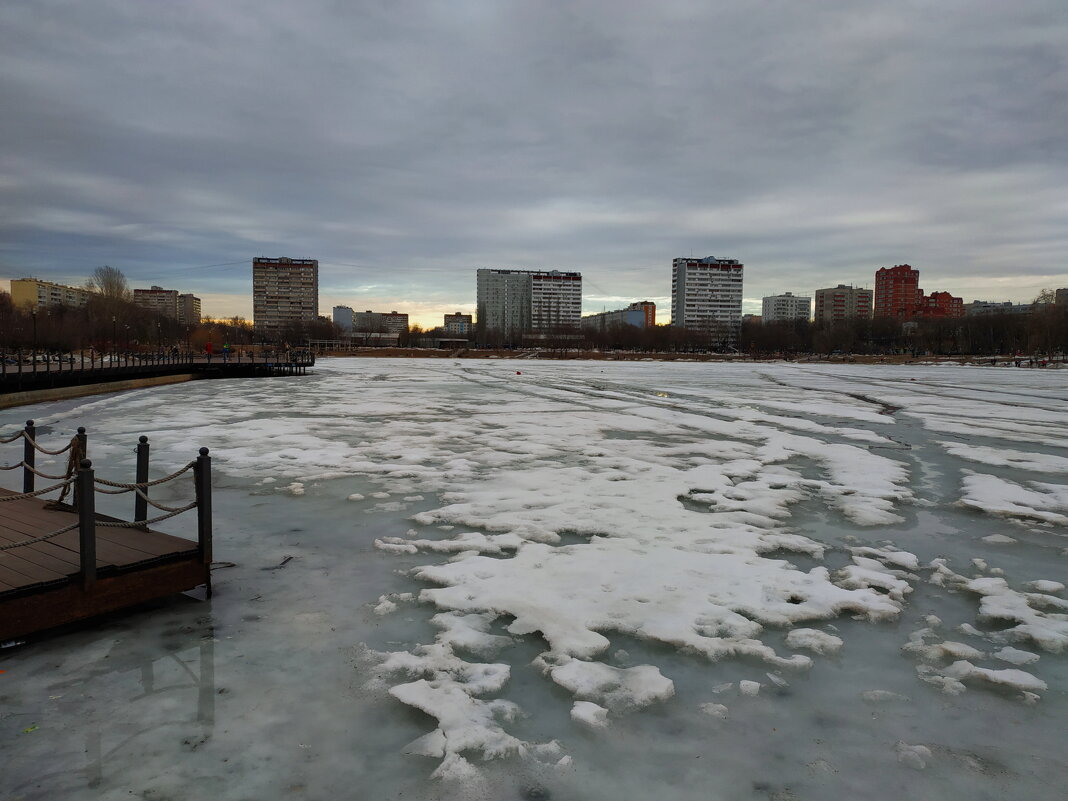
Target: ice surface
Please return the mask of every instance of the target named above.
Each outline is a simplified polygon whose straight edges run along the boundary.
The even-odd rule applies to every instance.
[[[1068,515],[1068,397],[1062,372],[773,364],[745,365],[525,361],[520,376],[509,361],[324,360],[308,379],[196,383],[4,412],[5,432],[31,416],[58,437],[86,424],[92,458],[106,476],[129,480],[137,434],[151,439],[154,477],[183,465],[201,444],[212,448],[216,495],[216,595],[210,603],[178,604],[0,652],[0,706],[5,774],[14,797],[411,798],[826,798],[979,797],[1057,798],[1065,780],[1060,723],[1068,712],[1068,602],[1062,597]],[[55,754],[72,771],[42,775],[38,766]],[[128,515],[120,500],[103,499],[104,511]],[[164,530],[189,534],[179,517]]]

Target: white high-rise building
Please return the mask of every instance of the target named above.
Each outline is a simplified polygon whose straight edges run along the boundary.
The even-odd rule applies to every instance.
[[[576,328],[580,325],[582,296],[581,274],[576,272],[565,272],[553,270],[546,272],[531,272],[531,310],[532,330],[537,331],[548,331],[564,328]]]
[[[790,291],[780,295],[764,297],[762,303],[762,322],[765,323],[798,320],[809,320],[811,315],[811,297],[794,296]]]
[[[478,323],[484,330],[501,332],[507,335],[520,335],[526,332],[578,327],[580,323],[582,290],[581,274],[577,272],[491,269],[478,269],[477,274],[477,307]]]
[[[315,321],[318,315],[318,261],[313,259],[269,258],[258,257],[253,259],[253,306],[254,324],[257,334],[266,338],[278,338],[288,335],[308,323]]]
[[[742,309],[743,264],[735,259],[705,258],[675,258],[672,267],[672,325],[692,330],[709,332],[713,340],[732,343],[736,340],[741,323]]]

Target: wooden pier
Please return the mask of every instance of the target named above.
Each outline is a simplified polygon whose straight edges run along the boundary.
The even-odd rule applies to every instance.
[[[24,492],[0,489],[0,642],[204,586],[210,595],[210,571],[212,552],[210,457],[203,447],[198,457],[172,475],[153,481],[148,480],[149,444],[144,436],[139,443],[136,481],[125,483],[97,477],[90,460],[83,458],[86,438],[82,428],[66,448],[50,452],[38,446],[31,420],[24,431],[1,442],[25,439],[24,460],[8,468],[24,468]],[[134,497],[134,520],[126,521],[95,513],[95,498],[99,492],[111,494],[131,493]],[[161,504],[151,497],[151,488],[189,474],[192,501],[178,508]],[[197,509],[196,539],[186,539],[151,530],[150,524]],[[31,454],[39,450],[55,455],[73,451],[67,476],[50,476],[37,470]],[[61,492],[64,497],[73,489],[73,504],[42,500],[45,495]],[[35,491],[33,478],[44,477],[59,482]],[[148,506],[161,510],[164,514],[148,519]]]

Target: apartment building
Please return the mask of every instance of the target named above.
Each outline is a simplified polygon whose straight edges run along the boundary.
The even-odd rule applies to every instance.
[[[921,303],[916,313],[917,317],[932,318],[959,318],[965,316],[965,310],[962,298],[951,295],[951,293],[942,291],[943,292],[934,292],[926,296],[921,295]]]
[[[368,310],[363,312],[354,312],[352,320],[352,330],[358,332],[379,332],[395,334],[406,333],[409,328],[409,315],[405,313],[400,313],[395,310],[387,313]]]
[[[466,336],[472,332],[473,328],[473,315],[456,312],[452,314],[445,314],[443,328],[447,333]]]
[[[782,293],[784,294],[764,297],[762,301],[762,322],[769,323],[798,320],[808,321],[811,316],[812,301],[810,297],[796,296],[789,292]]]
[[[919,287],[919,272],[906,263],[889,268],[881,268],[875,273],[874,318],[893,318],[907,320],[912,318],[922,303],[923,292]]]
[[[576,328],[580,325],[582,296],[581,275],[576,272],[553,271],[544,272],[538,271],[531,273],[531,318],[533,331],[549,331],[567,328]]]
[[[581,319],[582,278],[580,273],[565,271],[538,271],[499,269],[478,269],[476,279],[476,293],[479,323],[488,331],[496,331],[511,335],[578,327]]]
[[[643,301],[630,304],[625,309],[609,311],[582,317],[581,323],[583,328],[589,330],[607,330],[625,325],[641,328],[651,327],[655,325],[656,306],[652,301]]]
[[[872,315],[873,291],[869,289],[857,288],[848,285],[841,284],[836,287],[815,290],[815,320],[833,322],[856,319],[870,319]]]
[[[354,327],[354,312],[352,308],[348,306],[341,305],[332,307],[332,321],[342,332],[351,334]]]
[[[153,286],[149,289],[133,289],[132,301],[139,306],[176,321],[184,325],[194,325],[199,324],[201,317],[201,299],[191,294],[181,294],[176,290],[170,290],[157,286]]]
[[[713,337],[731,343],[736,340],[742,317],[743,264],[735,259],[720,259],[712,256],[704,258],[674,258],[672,266],[672,325],[692,330],[708,331]]]
[[[313,259],[270,258],[256,257],[253,261],[253,308],[254,326],[257,334],[267,339],[278,339],[294,328],[315,321],[318,315],[318,261]]]
[[[1001,302],[977,300],[967,304],[962,304],[966,316],[980,316],[1010,314],[1021,315],[1032,314],[1035,305],[1030,303],[1022,304],[1015,304],[1010,301]]]
[[[177,290],[168,290],[158,286],[153,286],[149,289],[134,289],[132,297],[134,303],[139,306],[162,316],[172,319],[177,320],[179,305],[179,294]]]
[[[68,286],[34,278],[22,278],[10,280],[12,304],[18,307],[30,306],[34,308],[53,306],[83,307],[95,293],[88,289]]]
[[[202,316],[202,302],[200,298],[190,294],[186,293],[178,295],[178,322],[183,325],[197,325],[201,322]]]

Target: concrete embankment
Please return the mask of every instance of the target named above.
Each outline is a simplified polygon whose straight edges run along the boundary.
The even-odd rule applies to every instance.
[[[176,375],[158,376],[119,381],[7,393],[0,395],[0,409],[45,402],[62,400],[107,393],[187,382],[202,377],[194,374],[180,374]]]

